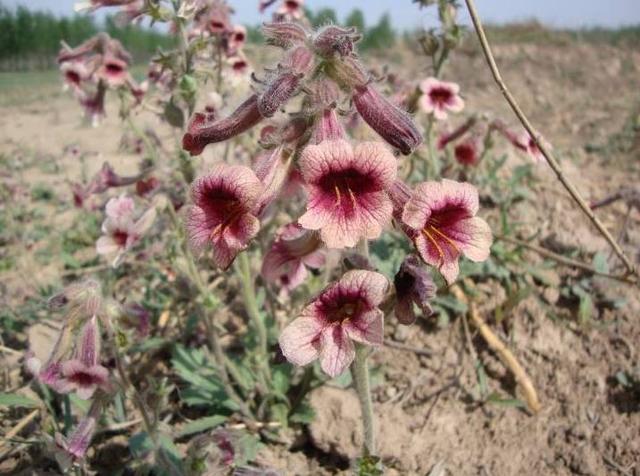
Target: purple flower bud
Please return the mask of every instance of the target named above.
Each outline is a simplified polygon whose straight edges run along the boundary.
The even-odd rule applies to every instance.
[[[408,255],[405,259],[394,279],[394,284],[396,292],[396,299],[395,314],[400,323],[407,325],[414,324],[416,317],[413,307],[414,302],[420,308],[425,316],[431,315],[432,311],[429,301],[435,296],[436,287],[427,269],[415,255]]]
[[[358,41],[361,37],[355,28],[344,28],[333,25],[328,25],[318,33],[313,41],[313,45],[318,53],[325,58],[330,58],[337,54],[343,57],[348,56],[354,51],[354,43]]]
[[[301,76],[295,73],[287,72],[278,76],[267,88],[263,93],[258,100],[258,110],[260,115],[267,118],[273,116],[277,110],[287,103],[289,99],[293,96],[299,87]]]
[[[325,72],[345,90],[350,91],[354,88],[359,87],[364,87],[368,84],[370,79],[369,75],[364,67],[357,58],[349,56],[341,58],[337,58],[332,61],[327,62],[325,68]]]
[[[422,137],[416,126],[409,115],[390,102],[370,84],[361,87],[357,87],[353,96],[353,101],[358,112],[368,125],[380,135],[386,142],[400,150],[402,154],[409,155],[422,141]]]
[[[314,55],[306,46],[298,46],[288,52],[281,65],[285,69],[291,72],[301,75],[305,75],[311,71],[314,65]]]
[[[263,34],[266,40],[267,44],[284,48],[288,48],[296,44],[304,43],[308,35],[307,31],[300,24],[289,22],[278,22],[276,23],[267,23],[263,24],[262,29]]]
[[[242,133],[259,123],[264,118],[260,113],[258,102],[258,96],[255,94],[243,103],[228,117],[212,123],[207,122],[207,114],[201,113],[196,113],[191,119],[188,129],[183,138],[183,149],[189,152],[193,156],[200,155],[206,145],[223,141]]]

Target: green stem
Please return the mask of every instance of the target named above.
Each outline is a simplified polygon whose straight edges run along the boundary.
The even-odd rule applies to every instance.
[[[374,420],[370,387],[370,379],[367,359],[369,354],[369,349],[362,344],[356,343],[356,354],[354,362],[351,366],[351,370],[354,386],[357,393],[361,408],[364,434],[364,455],[375,455],[375,439]]]
[[[268,338],[267,329],[262,315],[259,310],[256,298],[256,294],[247,251],[238,256],[237,260],[236,271],[241,281],[242,295],[246,310],[251,320],[256,332],[258,339],[258,347],[262,369],[269,381],[270,379],[270,371],[268,363]]]
[[[213,322],[207,312],[202,312],[202,319],[204,323],[210,350],[212,352],[225,393],[235,402],[244,416],[251,419],[255,420],[255,417],[249,407],[233,388],[233,382],[230,377],[231,376],[238,385],[241,380],[235,371],[235,368],[230,364],[226,358],[219,339],[218,330]],[[195,263],[194,257],[189,248],[184,242],[180,249],[187,264],[187,272],[190,279],[195,285],[204,302],[208,308],[213,309],[218,301],[217,297],[213,295],[202,279]],[[170,203],[167,207],[177,233],[181,236],[180,222]]]

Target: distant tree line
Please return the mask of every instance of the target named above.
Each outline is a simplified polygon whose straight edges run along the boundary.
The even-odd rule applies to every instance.
[[[34,11],[22,6],[12,9],[0,4],[0,71],[8,71],[51,68],[55,66],[55,60],[62,39],[73,47],[100,31],[105,31],[121,41],[137,62],[147,61],[159,48],[170,46],[174,40],[171,36],[159,31],[135,25],[120,26],[116,24],[113,17],[107,17],[104,24],[99,24],[90,16],[58,17],[48,12]],[[319,27],[330,23],[354,26],[365,35],[359,46],[360,50],[374,50],[388,47],[394,43],[396,35],[391,25],[390,17],[385,13],[374,26],[367,26],[362,10],[354,9],[341,24],[332,8],[323,8],[314,12],[308,10],[307,15],[313,25]],[[249,41],[261,42],[262,38],[258,27],[249,28]]]
[[[32,11],[22,5],[12,10],[0,4],[0,70],[10,70],[45,69],[55,66],[55,58],[60,48],[62,39],[73,47],[100,31],[106,31],[113,37],[119,39],[131,53],[136,61],[147,61],[159,47],[169,46],[173,41],[171,37],[160,32],[134,25],[121,26],[116,25],[112,17],[107,17],[104,24],[97,24],[91,16],[58,17],[48,12]]]

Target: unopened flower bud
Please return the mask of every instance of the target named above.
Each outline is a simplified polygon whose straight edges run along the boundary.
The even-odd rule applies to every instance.
[[[439,42],[437,36],[430,32],[424,36],[419,39],[420,44],[425,54],[426,55],[431,56],[437,52],[439,48]]]
[[[278,109],[285,105],[298,89],[301,79],[300,75],[291,72],[287,72],[278,76],[267,88],[260,97],[257,104],[259,113],[262,117],[270,117],[274,115]]]
[[[401,324],[409,325],[415,323],[416,317],[413,307],[414,303],[420,308],[425,316],[432,315],[432,309],[429,302],[435,295],[436,291],[436,287],[429,272],[417,256],[408,254],[394,278],[394,283],[396,294],[396,299],[395,314]]]
[[[325,68],[325,72],[344,89],[349,91],[356,87],[365,87],[369,81],[369,75],[357,58],[349,56],[342,58],[337,58],[332,61],[328,62]]]
[[[368,125],[382,137],[386,142],[400,150],[403,155],[409,155],[422,141],[422,137],[410,116],[385,98],[370,84],[362,87],[357,87],[353,96],[353,101],[358,112]]]
[[[265,23],[261,28],[267,44],[284,48],[288,48],[295,44],[305,43],[308,34],[306,30],[300,25],[296,23],[286,22],[277,22],[275,23]]]
[[[325,58],[330,58],[337,54],[343,57],[349,56],[354,50],[354,45],[361,37],[355,28],[344,28],[333,25],[328,25],[318,33],[313,41],[313,45],[318,53]]]
[[[196,113],[191,120],[188,129],[183,138],[183,149],[187,151],[193,156],[201,154],[206,145],[223,141],[242,133],[254,126],[263,119],[258,106],[258,96],[255,94],[243,103],[228,117],[212,123],[206,122],[207,114],[200,113]]]
[[[288,52],[286,57],[282,64],[282,67],[296,74],[305,75],[311,71],[314,65],[314,55],[309,49],[304,46],[298,46]]]

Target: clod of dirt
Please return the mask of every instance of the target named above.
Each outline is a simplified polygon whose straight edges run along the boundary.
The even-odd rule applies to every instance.
[[[313,391],[310,396],[310,403],[316,414],[314,421],[309,426],[310,435],[313,442],[318,448],[327,453],[333,453],[351,459],[358,457],[362,446],[361,421],[361,411],[357,397],[353,390],[346,390],[324,386]]]

